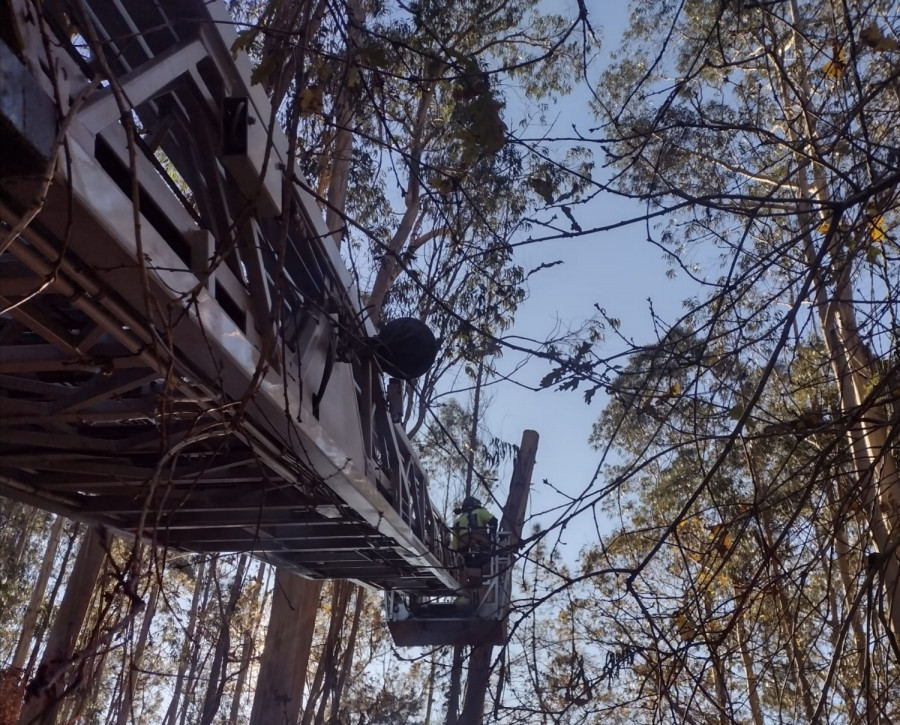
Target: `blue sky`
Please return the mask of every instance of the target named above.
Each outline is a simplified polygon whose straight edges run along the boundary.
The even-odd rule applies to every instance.
[[[595,313],[595,303],[621,322],[621,334],[638,344],[651,341],[653,334],[648,298],[652,299],[655,312],[669,322],[681,314],[681,301],[694,291],[683,275],[669,280],[662,250],[647,241],[647,227],[640,223],[603,233],[518,247],[517,262],[527,271],[547,261],[562,260],[564,264],[543,270],[529,279],[529,300],[521,307],[511,334],[542,340],[558,328],[576,328]],[[599,393],[590,406],[584,402],[583,391],[561,392],[550,389],[535,394],[505,382],[492,388],[493,399],[485,422],[492,435],[517,444],[525,428],[537,429],[541,440],[533,479],[531,514],[558,504],[562,499],[541,483],[545,478],[567,494],[577,495],[590,484],[600,457],[587,443],[591,429],[606,401]],[[601,56],[594,62],[597,73],[618,45],[628,17],[628,2],[587,1],[591,22],[602,41]],[[600,227],[642,214],[641,204],[603,193],[587,205],[573,210],[582,228]],[[580,87],[549,114],[556,117],[556,134],[568,134],[573,123],[583,132],[596,124],[588,109],[588,90]],[[567,529],[565,558],[572,562],[582,545],[596,539],[593,523],[588,517]],[[515,375],[518,380],[536,386],[548,368],[536,360]],[[621,352],[625,345],[612,334],[596,348],[603,357]],[[508,372],[517,361],[510,353],[497,362],[499,370]],[[497,499],[504,501],[509,472],[502,471]],[[545,515],[540,521],[546,526],[553,519]],[[602,168],[595,173],[602,179]]]

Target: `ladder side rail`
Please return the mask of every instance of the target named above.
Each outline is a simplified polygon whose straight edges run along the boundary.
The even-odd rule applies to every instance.
[[[283,169],[287,162],[288,140],[278,123],[270,124],[273,114],[271,105],[261,86],[248,84],[253,70],[250,61],[245,52],[232,53],[232,49],[237,39],[237,34],[224,3],[213,2],[206,7],[213,23],[202,28],[201,33],[218,67],[231,70],[233,95],[244,95],[251,100],[258,121],[249,128],[267,131],[271,128],[271,134],[264,134],[263,147],[270,145],[270,161],[265,169],[256,168],[257,174],[265,173],[267,189],[270,169],[280,164]],[[338,250],[331,241],[332,237],[325,226],[322,210],[314,192],[305,182],[302,170],[296,164],[293,175],[294,183],[293,195],[304,219],[310,226],[310,237],[322,253],[322,260],[330,269],[329,276],[337,282],[336,291],[343,299],[342,305],[352,312],[350,318],[358,320],[365,335],[372,336],[376,331],[367,317],[355,284]],[[277,188],[280,199],[281,175],[279,172]],[[253,147],[253,139],[248,142]]]
[[[213,4],[208,7],[215,32],[207,28],[201,29],[201,35],[206,39],[218,37],[218,44],[212,40],[207,43],[219,69],[235,67],[239,73],[232,76],[232,93],[236,93],[238,88],[250,98],[259,121],[269,121],[272,111],[267,99],[259,86],[249,86],[245,81],[250,75],[249,61],[244,53],[232,54],[231,49],[238,38],[223,5]],[[401,511],[408,512],[404,518],[430,547],[444,539],[438,517],[427,494],[427,478],[404,433],[401,434],[399,444],[407,464],[401,469],[405,473],[399,494]],[[335,290],[342,293],[343,303],[350,306],[350,318],[359,320],[369,336],[375,332],[363,313],[358,295],[351,295],[354,284],[330,238],[311,190],[298,186],[294,190],[294,195],[305,213],[304,218],[311,228],[310,246],[323,254],[323,265],[327,265],[336,282]],[[272,128],[270,153],[282,164],[286,163],[287,140],[277,123]],[[371,451],[378,441],[367,438],[365,449]],[[449,564],[450,560],[443,548],[439,547],[440,558]],[[368,411],[360,410],[361,415],[368,415]],[[406,504],[410,498],[411,507]]]

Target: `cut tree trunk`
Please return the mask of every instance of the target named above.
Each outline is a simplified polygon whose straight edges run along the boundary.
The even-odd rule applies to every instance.
[[[517,551],[521,538],[530,487],[536,456],[539,438],[535,431],[526,430],[523,435],[512,474],[509,493],[504,509],[500,529],[509,532],[511,555]],[[479,725],[483,724],[485,698],[491,672],[492,645],[477,645],[473,648],[469,661],[469,670],[461,721],[467,725]]]

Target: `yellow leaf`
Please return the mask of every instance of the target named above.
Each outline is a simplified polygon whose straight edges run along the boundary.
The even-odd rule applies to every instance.
[[[695,637],[697,633],[696,627],[684,613],[680,612],[675,617],[676,627],[682,638],[689,641]]]
[[[837,41],[832,41],[832,59],[824,66],[823,70],[826,76],[839,81],[842,77],[847,65],[846,55],[843,49]]]
[[[680,382],[677,381],[673,383],[668,392],[669,396],[673,397],[678,396],[681,392],[682,388],[681,387]]]
[[[825,221],[816,228],[817,231],[826,236],[830,230],[830,222]]]
[[[878,215],[870,220],[870,233],[871,237],[874,241],[879,242],[886,238],[886,233],[884,223],[884,218],[882,215]]]
[[[882,31],[875,23],[863,29],[860,33],[860,38],[863,43],[877,52],[882,52],[900,50],[900,43],[894,38],[885,37]]]

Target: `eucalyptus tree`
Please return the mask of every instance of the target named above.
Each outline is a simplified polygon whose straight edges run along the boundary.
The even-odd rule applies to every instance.
[[[894,649],[900,630],[900,553],[896,544],[900,525],[900,488],[895,465],[898,272],[897,226],[898,138],[896,3],[829,2],[705,3],[687,0],[683,3],[643,2],[635,12],[622,50],[599,84],[592,105],[603,121],[603,140],[617,192],[646,202],[648,219],[660,220],[649,235],[671,255],[676,273],[692,275],[706,285],[707,295],[693,302],[693,323],[707,353],[730,334],[728,347],[716,354],[733,359],[754,344],[761,373],[730,409],[735,414],[728,433],[706,455],[711,464],[661,538],[663,544],[739,448],[741,437],[754,417],[765,418],[760,402],[778,392],[777,367],[789,367],[797,344],[811,337],[821,341],[821,383],[837,394],[834,410],[794,410],[794,419],[771,422],[790,427],[827,425],[836,435],[826,450],[844,466],[842,501],[866,514],[866,532],[853,544],[858,572],[884,596],[884,631]],[[824,457],[807,470],[829,471]]]
[[[733,434],[734,423],[745,414],[749,392],[759,388],[769,354],[765,340],[724,358],[703,333],[691,329],[690,318],[633,357],[610,386],[610,400],[594,429],[593,444],[614,450],[603,473],[616,487],[604,506],[618,526],[584,554],[578,574],[569,576],[563,590],[573,602],[565,609],[565,638],[572,648],[554,654],[546,682],[569,683],[557,707],[603,718],[621,717],[630,722],[700,721],[717,723],[782,721],[870,723],[890,722],[894,716],[897,668],[872,594],[876,591],[862,555],[869,519],[847,491],[848,459],[843,428],[825,421],[841,404],[820,342],[799,347],[792,358],[769,371],[770,381],[738,437]],[[735,349],[735,340],[722,336],[723,349]],[[727,441],[735,442],[724,457],[720,452]]]

